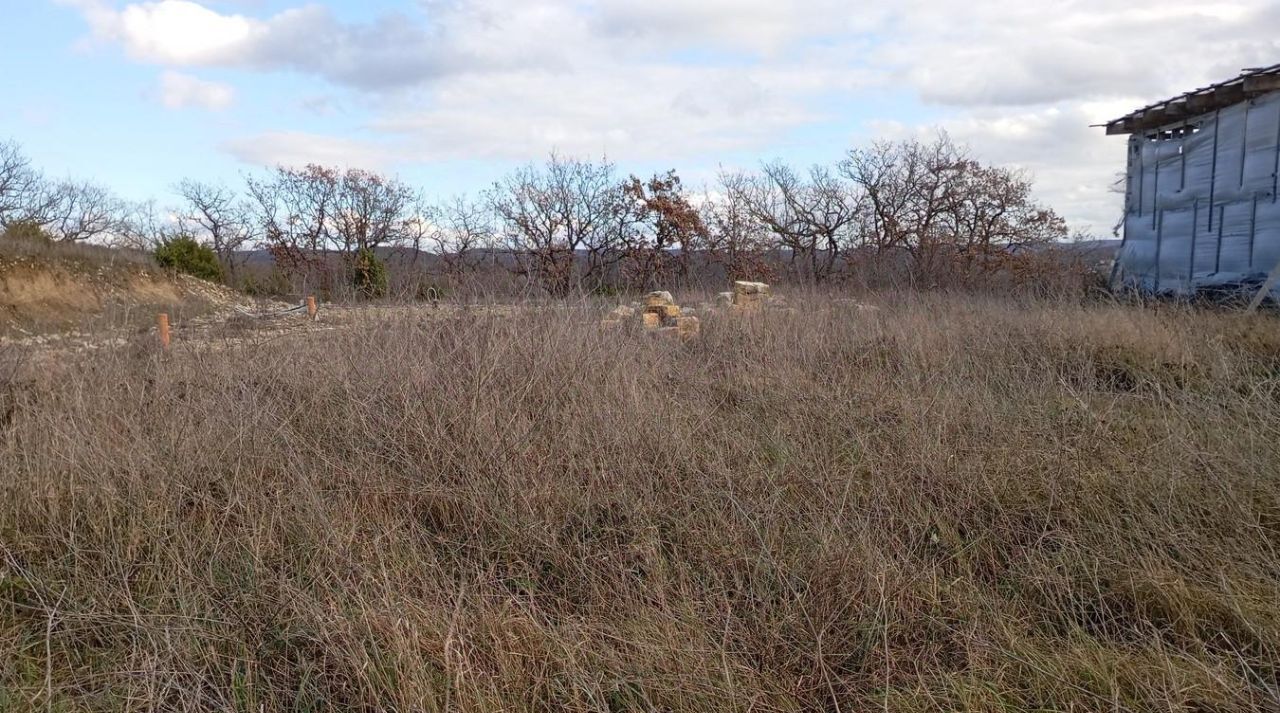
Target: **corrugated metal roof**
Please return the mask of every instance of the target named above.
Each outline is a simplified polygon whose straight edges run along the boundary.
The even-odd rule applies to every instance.
[[[1197,116],[1229,106],[1254,96],[1280,89],[1280,63],[1266,67],[1246,69],[1237,77],[1188,92],[1147,106],[1104,124],[1107,134],[1123,134],[1140,133],[1157,129],[1177,122],[1182,119]]]

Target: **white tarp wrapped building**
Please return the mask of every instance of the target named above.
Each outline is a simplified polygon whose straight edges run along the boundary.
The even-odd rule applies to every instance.
[[[1239,77],[1148,106],[1105,125],[1108,134],[1130,134],[1123,239],[1112,278],[1115,283],[1153,293],[1186,294],[1209,290],[1257,289],[1280,263],[1280,202],[1276,201],[1280,168],[1280,65],[1244,71]],[[1280,289],[1273,288],[1272,296],[1280,299]]]

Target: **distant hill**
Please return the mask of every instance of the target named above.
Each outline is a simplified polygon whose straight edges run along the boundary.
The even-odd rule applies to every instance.
[[[1115,258],[1122,243],[1121,239],[1097,239],[1072,242],[1068,242],[1053,244],[1053,248],[1067,253],[1087,256],[1101,260],[1110,260]]]

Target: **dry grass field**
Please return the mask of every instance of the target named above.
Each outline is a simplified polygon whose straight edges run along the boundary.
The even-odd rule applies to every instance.
[[[1280,709],[1280,321],[1183,308],[1002,301],[968,297],[880,295],[878,313],[811,297],[791,313],[704,319],[701,338],[687,342],[598,323],[601,307],[472,314],[370,316],[339,329],[256,340],[182,342],[160,355],[146,334],[120,349],[73,353],[36,369],[22,348],[0,346],[0,711],[813,711],[911,710],[1234,711]]]

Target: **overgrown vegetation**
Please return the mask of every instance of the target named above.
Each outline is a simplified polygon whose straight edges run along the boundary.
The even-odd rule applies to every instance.
[[[0,363],[0,704],[12,710],[720,711],[725,710],[1274,710],[1280,693],[1280,333],[1274,319],[1182,310],[889,295],[877,314],[814,297],[795,313],[705,320],[702,339],[688,344],[597,327],[593,311],[567,308],[389,321],[287,340],[178,345],[165,357],[150,346],[67,356],[51,369],[7,348]]]
[[[52,261],[67,264],[75,264],[85,269],[95,269],[122,264],[148,267],[156,265],[153,257],[145,251],[76,242],[68,242],[55,240],[35,223],[18,222],[0,228],[0,258]]]
[[[3,227],[0,236],[7,242],[15,242],[34,245],[47,246],[55,241],[38,223],[25,221],[17,221]]]
[[[354,286],[358,294],[367,298],[378,298],[386,295],[388,283],[386,266],[373,250],[367,248],[358,250],[354,258],[353,275]]]
[[[156,261],[160,266],[213,282],[220,282],[224,277],[224,271],[217,255],[211,247],[201,244],[190,236],[181,235],[164,239],[155,249],[154,253]]]
[[[864,288],[937,288],[1000,292],[1018,291],[1081,292],[1090,284],[1089,261],[1059,245],[1068,235],[1064,219],[1035,199],[1030,178],[1018,170],[984,164],[943,135],[931,141],[907,141],[854,148],[832,162],[801,170],[773,161],[754,171],[725,172],[706,186],[687,187],[674,169],[646,179],[624,175],[610,162],[557,156],[519,167],[476,195],[430,198],[401,179],[355,168],[281,166],[246,178],[242,187],[186,179],[175,186],[170,201],[127,204],[92,184],[50,181],[32,167],[15,143],[0,143],[0,225],[30,224],[60,242],[97,241],[150,250],[180,236],[191,237],[213,250],[230,285],[250,291],[297,297],[309,292],[340,301],[385,293],[408,299],[428,285],[445,285],[453,294],[520,296],[580,296],[662,288],[701,289],[733,279],[754,279],[811,287],[852,284]],[[362,266],[375,259],[386,266],[387,287],[367,289]]]

